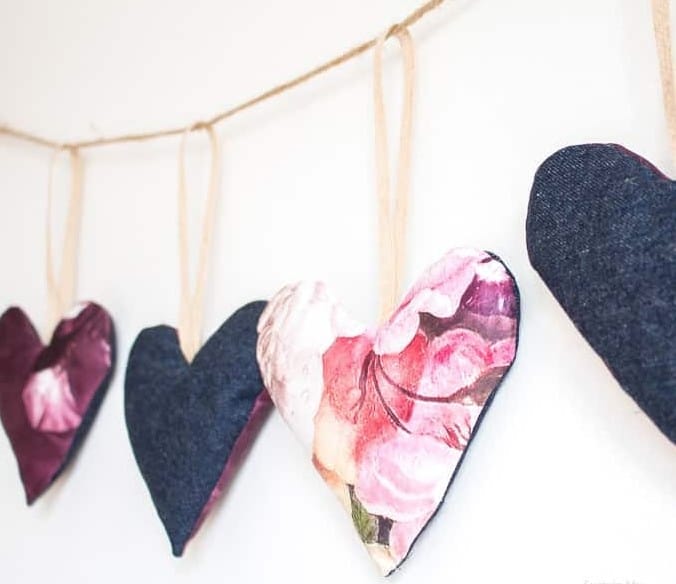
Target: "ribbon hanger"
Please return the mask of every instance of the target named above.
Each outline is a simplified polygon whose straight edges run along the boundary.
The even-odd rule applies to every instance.
[[[48,321],[45,337],[51,336],[53,327],[73,305],[76,285],[77,265],[77,257],[83,194],[82,184],[83,174],[83,164],[78,148],[58,148],[54,153],[51,160],[49,170],[47,201],[46,236],[46,273],[48,297]],[[62,249],[59,274],[57,278],[53,260],[52,239],[53,182],[55,166],[60,155],[64,150],[68,151],[70,159],[70,173],[71,177],[70,193]]]
[[[404,277],[406,254],[406,232],[410,193],[411,146],[415,64],[413,41],[407,27],[392,27],[377,39],[374,52],[374,97],[376,184],[379,224],[380,294],[380,318],[382,322],[389,317],[396,306]],[[393,197],[391,186],[387,130],[384,101],[383,78],[383,55],[385,42],[392,35],[396,36],[401,46],[404,70],[403,95],[396,182]]]
[[[181,139],[178,163],[178,194],[180,285],[180,303],[178,333],[181,349],[188,362],[191,362],[201,345],[204,304],[204,295],[215,221],[221,169],[220,154],[220,146],[217,134],[211,124],[197,124],[185,130]],[[187,138],[190,132],[203,129],[209,136],[211,161],[208,191],[202,226],[201,239],[194,288],[190,288],[187,215],[187,195],[185,161],[185,154]]]
[[[674,73],[672,55],[672,43],[670,9],[670,0],[652,0],[653,23],[659,63],[664,106],[670,142],[673,167],[676,171],[676,91],[674,81]]]

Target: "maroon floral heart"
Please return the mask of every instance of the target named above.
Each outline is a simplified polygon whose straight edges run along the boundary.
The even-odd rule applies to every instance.
[[[19,307],[10,307],[0,318],[0,417],[16,457],[28,504],[33,503],[55,480],[73,457],[91,426],[111,378],[115,356],[113,323],[108,313],[99,305],[89,302],[79,304],[59,322],[48,345],[44,345],[26,314]]]

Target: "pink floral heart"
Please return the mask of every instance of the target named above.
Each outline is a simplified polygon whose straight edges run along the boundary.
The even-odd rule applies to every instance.
[[[0,417],[16,456],[28,503],[33,503],[53,482],[63,470],[88,432],[107,388],[112,372],[114,357],[114,332],[111,318],[103,308],[93,303],[83,303],[78,305],[58,324],[48,345],[43,345],[35,329],[24,312],[18,307],[9,308],[0,318]]]
[[[486,252],[467,249],[453,250],[425,272],[386,323],[372,331],[351,319],[322,283],[302,283],[284,288],[270,301],[259,322],[258,359],[265,384],[282,416],[312,454],[313,464],[347,509],[362,540],[384,575],[390,573],[402,563],[416,539],[440,506],[468,446],[496,390],[515,358],[518,332],[519,300],[515,281],[500,259]]]

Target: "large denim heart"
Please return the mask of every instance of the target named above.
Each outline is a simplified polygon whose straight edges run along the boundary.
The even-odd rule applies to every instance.
[[[284,288],[270,302],[259,323],[258,359],[266,386],[283,417],[310,452],[315,467],[346,508],[362,541],[384,574],[389,574],[405,559],[414,542],[438,509],[486,410],[516,355],[519,312],[518,292],[514,280],[500,260],[486,252],[462,249],[452,251],[423,274],[385,325],[370,331],[350,318],[321,283],[304,283]]]
[[[239,309],[217,330],[188,364],[181,351],[176,330],[165,325],[142,330],[135,342],[130,353],[125,382],[125,409],[127,426],[134,454],[155,506],[168,534],[174,556],[180,556],[236,470],[237,464],[257,432],[271,403],[263,387],[255,355],[256,325],[266,302],[253,302]]]
[[[18,307],[9,308],[0,318],[0,417],[16,456],[28,504],[33,503],[58,477],[75,454],[90,428],[110,382],[115,360],[114,330],[111,318],[103,308],[93,303],[83,303],[76,306],[57,326],[49,344],[45,346],[25,313]]]
[[[538,169],[532,190],[527,222],[527,244],[532,264],[580,332],[603,360],[619,383],[671,441],[676,443],[676,184],[639,156],[617,145],[590,144],[565,148],[552,156]]]

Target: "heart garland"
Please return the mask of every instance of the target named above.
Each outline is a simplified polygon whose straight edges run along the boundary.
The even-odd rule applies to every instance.
[[[514,279],[500,259],[486,251],[455,249],[426,271],[381,327],[369,330],[351,320],[320,282],[283,288],[270,305],[258,301],[240,308],[200,349],[200,333],[207,257],[213,229],[219,165],[217,139],[211,124],[200,124],[185,131],[179,157],[179,231],[181,275],[181,306],[178,330],[164,325],[143,330],[132,347],[125,382],[125,413],[132,449],[176,555],[180,556],[224,490],[258,429],[270,403],[254,355],[254,348],[272,397],[283,417],[311,450],[314,465],[348,510],[362,541],[385,575],[398,567],[441,504],[486,411],[516,355],[520,301]],[[73,455],[90,426],[110,380],[114,355],[112,320],[100,306],[86,302],[60,322],[49,345],[44,348],[26,315],[15,307],[0,317],[0,414],[19,462],[29,503],[49,486]],[[411,37],[404,26],[389,29],[376,43],[376,134],[381,241],[383,313],[392,307],[402,276],[405,220],[409,180],[413,58]],[[212,168],[195,292],[188,292],[186,205],[184,158],[187,133],[205,129],[211,140]],[[391,218],[382,85],[382,54],[384,41],[393,33],[401,41],[406,66],[404,103],[395,220]],[[48,246],[48,279],[53,307],[62,307],[74,288],[70,277],[55,287]],[[74,242],[67,236],[62,271],[74,275]],[[77,148],[70,148],[72,161],[79,164]]]
[[[519,312],[519,297],[515,281],[500,259],[486,252],[464,249],[452,251],[425,272],[384,325],[372,331],[351,319],[322,283],[302,283],[284,288],[270,302],[259,323],[258,357],[265,384],[281,415],[311,453],[314,466],[350,514],[358,534],[384,574],[389,574],[407,557],[410,548],[440,506],[487,409],[516,355]]]
[[[181,143],[179,158],[179,238],[181,281],[181,305],[178,330],[165,325],[144,329],[137,338],[130,353],[125,382],[125,416],[132,449],[157,511],[170,540],[173,555],[181,556],[220,496],[226,489],[271,406],[271,402],[263,386],[255,355],[257,334],[256,324],[266,304],[260,301],[250,303],[236,311],[201,348],[201,321],[208,259],[215,217],[220,167],[218,139],[211,125],[186,130]],[[194,292],[189,292],[187,229],[187,203],[184,162],[186,135],[197,128],[206,130],[210,139],[212,164]]]
[[[617,145],[589,144],[565,148],[551,156],[540,168],[535,177],[528,213],[526,236],[531,263],[583,336],[602,359],[619,383],[670,440],[676,444],[676,216],[676,184],[639,156]]]

